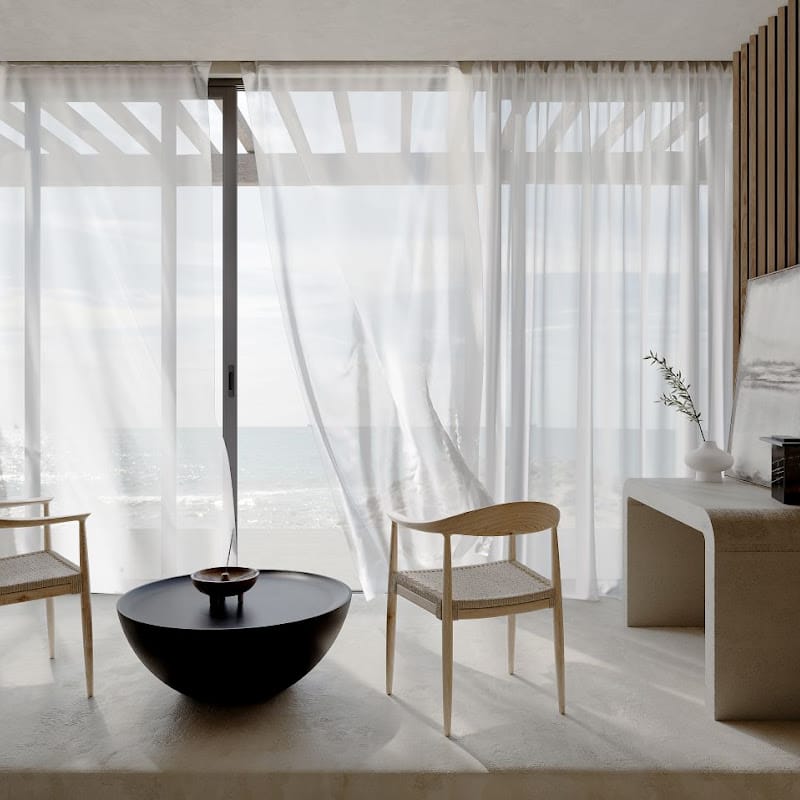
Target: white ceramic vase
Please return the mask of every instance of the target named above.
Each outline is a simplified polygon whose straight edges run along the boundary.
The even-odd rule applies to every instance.
[[[696,449],[688,453],[685,457],[685,464],[696,472],[695,477],[696,481],[722,483],[722,472],[732,466],[734,460],[730,454],[718,448],[715,441],[710,440],[704,442]]]

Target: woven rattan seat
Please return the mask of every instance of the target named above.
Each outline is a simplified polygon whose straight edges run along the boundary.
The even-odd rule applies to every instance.
[[[529,603],[553,598],[553,587],[550,581],[519,562],[499,561],[489,563],[452,568],[453,619],[459,619],[463,610],[486,609],[501,606]],[[408,599],[408,592],[434,606],[430,610],[441,620],[444,570],[438,569],[425,570],[398,572],[395,579],[399,592]]]
[[[79,568],[58,554],[51,551],[37,551],[35,552],[0,559],[0,595],[58,586],[63,587],[66,593],[80,593],[81,577]]]
[[[0,533],[18,528],[42,528],[44,549],[0,558],[0,606],[35,600],[45,600],[50,658],[55,658],[55,632],[54,597],[67,594],[79,594],[81,599],[81,617],[83,632],[84,659],[87,695],[93,696],[93,644],[86,525],[87,513],[58,516],[50,516],[51,497],[39,497],[30,499],[0,500],[0,512],[8,509],[41,506],[42,516],[15,518],[0,516]],[[77,522],[80,567],[51,549],[51,526]]]
[[[386,692],[392,695],[397,602],[399,595],[432,613],[442,621],[443,732],[450,736],[452,704],[453,648],[453,624],[455,620],[507,616],[508,672],[513,675],[517,614],[552,608],[553,617],[555,664],[559,712],[565,713],[563,618],[557,530],[560,515],[559,508],[543,502],[522,501],[491,506],[432,521],[414,521],[390,512],[391,525],[386,637]],[[443,539],[443,569],[398,571],[398,532],[400,528],[441,535]],[[508,540],[507,559],[474,565],[452,568],[451,536],[501,536]],[[516,537],[520,534],[546,532],[550,534],[552,579],[545,578],[516,559]]]

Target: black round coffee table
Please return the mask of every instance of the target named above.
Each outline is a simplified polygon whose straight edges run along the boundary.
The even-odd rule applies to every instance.
[[[118,599],[117,609],[122,628],[131,646],[145,666],[162,681],[183,694],[205,701],[224,703],[260,702],[267,699],[293,684],[309,672],[324,656],[336,638],[347,614],[351,599],[351,590],[342,582],[322,575],[288,571],[262,570],[257,582],[245,595],[241,610],[237,609],[236,597],[229,600],[222,614],[211,615],[208,598],[194,587],[188,575],[156,581],[134,589]]]

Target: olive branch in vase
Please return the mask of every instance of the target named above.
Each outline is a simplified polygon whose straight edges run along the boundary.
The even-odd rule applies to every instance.
[[[703,432],[701,414],[695,407],[690,391],[691,385],[685,381],[680,370],[676,370],[667,363],[666,358],[651,350],[643,359],[658,368],[663,378],[670,388],[669,392],[663,392],[657,402],[674,409],[688,418],[697,425],[702,441],[706,443],[706,438]]]

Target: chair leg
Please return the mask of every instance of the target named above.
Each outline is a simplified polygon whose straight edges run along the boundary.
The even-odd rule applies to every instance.
[[[55,659],[55,630],[54,607],[53,597],[48,597],[45,602],[46,604],[46,616],[48,636],[49,654],[50,659]]]
[[[87,697],[93,697],[93,640],[91,606],[91,600],[88,585],[84,584],[81,594],[81,612],[83,636],[85,671],[87,693]]]
[[[442,621],[442,662],[443,684],[443,722],[444,734],[449,738],[451,731],[452,703],[453,671],[453,618],[445,615]]]
[[[512,614],[507,617],[507,645],[508,671],[509,675],[513,675],[515,666],[515,643],[516,615]]]
[[[392,695],[395,647],[396,619],[397,595],[396,591],[388,591],[387,596],[386,639],[386,691],[387,695]]]
[[[558,698],[558,705],[560,714],[565,714],[565,676],[564,653],[564,636],[563,613],[561,600],[559,596],[553,608],[554,643]]]

